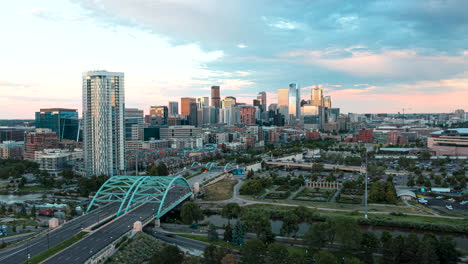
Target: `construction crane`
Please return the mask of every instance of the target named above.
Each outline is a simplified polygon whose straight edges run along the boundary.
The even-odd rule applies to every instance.
[[[405,118],[406,120],[405,115],[405,111],[408,110],[412,110],[412,108],[402,108],[403,116],[402,114],[403,120],[403,127],[405,124]]]

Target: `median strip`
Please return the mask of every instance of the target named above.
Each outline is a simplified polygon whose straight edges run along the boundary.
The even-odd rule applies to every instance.
[[[82,239],[87,233],[83,232],[81,232],[77,234],[58,244],[45,251],[42,252],[35,256],[34,256],[27,261],[23,262],[23,264],[29,263],[32,264],[38,264],[68,247]]]

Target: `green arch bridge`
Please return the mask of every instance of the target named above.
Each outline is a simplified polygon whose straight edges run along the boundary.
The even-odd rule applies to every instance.
[[[95,195],[88,206],[87,213],[91,210],[96,203],[117,203],[118,205],[116,216],[124,215],[133,208],[145,203],[152,203],[157,204],[157,210],[155,210],[155,217],[158,219],[189,197],[193,194],[191,187],[184,177],[180,176],[113,176],[106,181],[100,188]]]

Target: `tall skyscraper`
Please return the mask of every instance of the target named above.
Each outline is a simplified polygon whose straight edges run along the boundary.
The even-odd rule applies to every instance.
[[[198,108],[208,107],[209,105],[209,97],[200,97],[202,98],[197,98],[197,102]]]
[[[326,96],[324,97],[323,98],[323,106],[327,108],[331,108],[332,107],[331,104],[331,98],[330,96]]]
[[[143,132],[144,126],[143,128],[144,120],[144,111],[140,109],[134,108],[125,108],[125,116],[124,120],[125,132],[125,140],[143,140]]]
[[[174,101],[170,101],[169,104],[169,116],[173,117],[178,115],[179,113],[178,109],[179,107],[178,102]]]
[[[49,108],[45,109],[40,109],[40,111],[35,113],[35,128],[46,128],[50,129],[55,132],[59,140],[68,139],[78,141],[78,136],[79,124],[78,113],[76,109],[54,108]]]
[[[168,107],[166,106],[152,106],[150,108],[149,117],[148,124],[149,122],[152,126],[163,125],[167,125],[167,122],[169,114]]]
[[[300,118],[301,114],[300,103],[300,90],[297,83],[292,83],[289,85],[288,104],[288,112],[290,117],[290,121],[295,121],[292,119],[295,119]]]
[[[90,71],[83,73],[83,115],[84,155],[85,167],[87,175],[117,175],[123,173],[125,169],[124,120],[124,73],[101,71]]]
[[[192,97],[182,97],[181,100],[181,114],[185,116],[189,116],[190,114],[190,104],[192,103],[196,103],[196,99]]]
[[[190,105],[190,111],[188,117],[188,119],[189,125],[193,126],[197,126],[198,124],[198,108],[196,102],[191,102]]]
[[[258,93],[257,99],[261,100],[262,111],[266,111],[267,109],[267,99],[266,92],[262,92],[264,91],[260,92],[259,91],[259,95]]]
[[[211,89],[211,105],[215,107],[215,108],[219,108],[221,107],[220,102],[220,86],[212,86]]]
[[[288,98],[289,90],[286,88],[282,88],[278,89],[278,108],[287,107],[289,103]]]
[[[231,108],[235,106],[236,104],[236,98],[231,96],[229,96],[225,98],[222,102],[222,108]]]
[[[323,106],[323,89],[317,86],[311,89],[311,102],[313,106]]]

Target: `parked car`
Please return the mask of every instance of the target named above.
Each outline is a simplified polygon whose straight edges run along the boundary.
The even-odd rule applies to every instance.
[[[437,196],[437,197],[434,198],[436,199],[443,199],[445,197],[441,196]]]
[[[449,210],[453,210],[453,207],[450,205],[446,205],[446,208]]]

